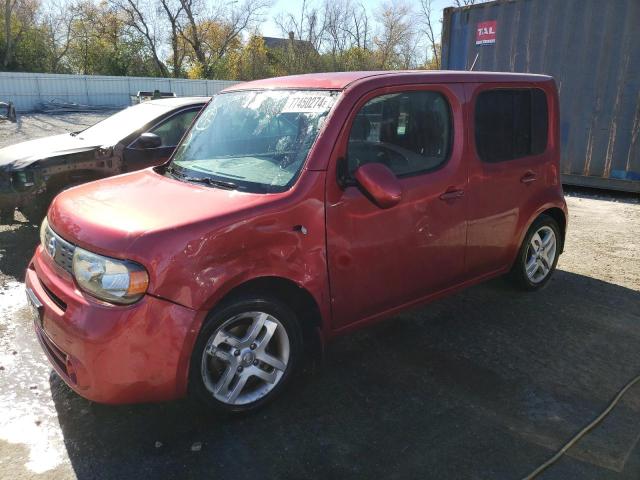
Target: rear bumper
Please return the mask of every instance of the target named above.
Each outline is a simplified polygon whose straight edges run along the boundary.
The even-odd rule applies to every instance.
[[[149,295],[131,306],[114,306],[100,303],[79,291],[70,275],[56,266],[39,246],[26,273],[26,286],[41,304],[40,317],[34,318],[34,326],[37,337],[52,366],[71,388],[85,398],[102,403],[131,403],[169,400],[182,397],[186,393],[188,368],[191,351],[200,326],[199,320],[205,316],[195,311]]]

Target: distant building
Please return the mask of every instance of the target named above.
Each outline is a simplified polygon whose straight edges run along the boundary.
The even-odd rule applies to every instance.
[[[291,47],[295,48],[297,50],[305,50],[316,53],[316,51],[311,42],[304,40],[295,39],[294,32],[289,32],[288,38],[270,37],[263,37],[264,44],[267,49],[272,51],[279,50],[286,50]]]

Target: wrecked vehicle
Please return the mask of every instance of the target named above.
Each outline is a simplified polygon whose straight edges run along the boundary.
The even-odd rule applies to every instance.
[[[161,164],[169,158],[182,136],[209,98],[205,96],[154,100],[125,109],[82,131],[41,138],[13,145],[0,149],[0,224],[11,223],[14,218],[14,211],[17,207],[29,221],[36,222],[41,221],[52,198],[62,190],[97,179]]]

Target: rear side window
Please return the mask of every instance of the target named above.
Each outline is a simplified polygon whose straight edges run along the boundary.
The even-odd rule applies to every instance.
[[[475,126],[476,148],[482,161],[491,163],[505,161],[543,153],[547,145],[548,119],[548,111],[545,93],[539,89],[501,89],[481,92],[477,97],[475,114]]]
[[[349,173],[353,174],[358,167],[367,163],[383,163],[398,176],[409,176],[436,169],[446,161],[449,155],[451,140],[451,117],[449,105],[445,97],[441,93],[430,91],[412,91],[383,95],[375,98],[366,103],[354,118],[350,134],[348,148],[348,157]]]

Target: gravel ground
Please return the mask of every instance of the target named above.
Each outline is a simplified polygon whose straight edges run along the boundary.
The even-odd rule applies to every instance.
[[[555,276],[545,290],[531,294],[516,293],[501,279],[486,283],[374,327],[342,338],[329,346],[324,369],[300,377],[279,401],[257,414],[237,419],[206,414],[188,400],[163,404],[114,407],[94,404],[77,396],[52,372],[34,337],[23,291],[24,270],[37,242],[37,228],[25,222],[0,227],[0,477],[17,479],[172,478],[433,478],[516,479],[528,474],[605,407],[618,390],[640,371],[640,207],[639,198],[601,195],[572,189],[567,196],[570,211],[569,236]],[[640,477],[640,387],[632,388],[609,418],[540,478],[549,479],[636,479]],[[43,129],[51,119],[23,116],[23,128]]]
[[[102,112],[84,113],[71,113],[51,115],[38,113],[18,114],[17,123],[5,122],[0,121],[0,148],[16,143],[56,134],[81,130],[96,123],[114,113],[116,111],[100,111]]]

